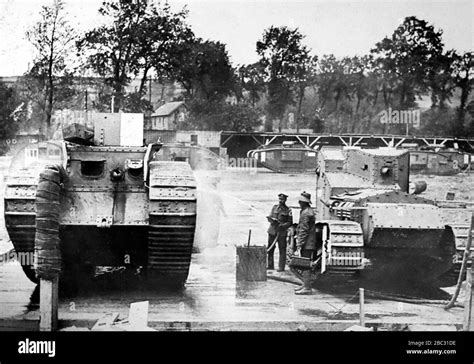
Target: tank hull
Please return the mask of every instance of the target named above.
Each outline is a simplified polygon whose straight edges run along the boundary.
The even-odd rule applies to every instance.
[[[306,147],[298,147],[272,146],[249,151],[247,156],[254,158],[263,166],[268,169],[278,173],[314,173],[316,166],[317,151]]]
[[[59,147],[61,158],[41,162],[38,167],[52,162],[65,164],[67,171],[57,201],[50,201],[52,206],[58,205],[59,234],[63,281],[70,285],[71,278],[84,274],[93,275],[96,267],[101,266],[128,267],[146,272],[148,277],[167,285],[182,286],[187,279],[193,246],[196,220],[196,183],[189,164],[184,162],[161,162],[155,160],[154,146],[142,147],[110,147],[82,146],[64,143],[63,148]],[[33,256],[35,251],[35,238],[37,201],[36,194],[39,171],[28,165],[19,169],[13,166],[6,183],[5,202],[5,215],[6,227],[16,252]],[[37,282],[32,260],[22,265],[30,280]]]
[[[317,186],[320,198],[316,203],[316,214],[318,219],[336,219],[352,221],[361,225],[364,243],[364,257],[367,263],[361,274],[382,281],[413,283],[432,283],[453,268],[453,257],[456,247],[454,230],[445,224],[439,207],[431,200],[408,193],[409,187],[410,160],[408,151],[385,148],[369,150],[349,149],[338,153],[322,151],[318,163]],[[339,161],[339,164],[326,162],[333,160]]]
[[[470,160],[470,156],[468,153],[464,153],[452,151],[444,151],[440,152],[430,151],[410,151],[410,169],[413,174],[449,175],[455,175],[469,168]]]
[[[416,284],[421,282],[425,284],[436,283],[438,279],[452,268],[452,254],[439,249],[409,248],[366,248],[364,252],[368,262],[361,274],[364,278],[382,281],[394,282],[401,284]]]

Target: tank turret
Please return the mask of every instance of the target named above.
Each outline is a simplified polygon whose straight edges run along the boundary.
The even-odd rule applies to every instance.
[[[316,201],[317,219],[329,219],[332,215],[329,204],[332,197],[342,194],[365,190],[377,191],[381,193],[392,191],[409,192],[409,152],[390,148],[368,149],[323,149],[318,155],[317,176],[317,187],[318,201]]]

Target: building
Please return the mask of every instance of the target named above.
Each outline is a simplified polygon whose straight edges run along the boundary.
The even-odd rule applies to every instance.
[[[101,77],[81,77],[77,76],[69,80],[70,86],[75,92],[75,96],[70,99],[67,105],[63,105],[64,108],[75,110],[98,111],[104,111],[103,108],[96,108],[94,104],[100,96],[112,95],[113,91],[110,86],[106,83],[106,79]],[[181,98],[185,92],[184,88],[177,82],[171,80],[161,79],[147,79],[143,84],[143,99],[149,101],[154,107],[173,100]],[[0,81],[11,87],[15,87],[21,92],[27,91],[28,78],[25,76],[7,76],[9,77],[0,76]],[[137,78],[124,87],[127,94],[137,92],[142,84],[143,79]]]
[[[148,129],[155,130],[178,130],[178,125],[186,120],[188,113],[187,109],[183,101],[179,101],[177,102],[172,102],[166,103],[158,108],[150,117],[148,125]]]
[[[221,148],[220,144],[222,131],[210,131],[188,130],[157,130],[145,129],[144,134],[145,144],[149,143],[160,142],[166,144],[178,144],[183,145],[198,146],[207,148],[218,155],[225,156],[226,152],[226,148]]]

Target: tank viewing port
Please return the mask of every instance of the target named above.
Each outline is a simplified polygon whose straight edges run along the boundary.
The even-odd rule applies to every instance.
[[[90,177],[99,177],[103,175],[104,167],[104,161],[81,161],[81,173],[83,176]]]

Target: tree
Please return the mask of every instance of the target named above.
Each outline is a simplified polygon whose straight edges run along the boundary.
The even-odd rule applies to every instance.
[[[264,70],[265,78],[267,85],[268,98],[267,111],[270,121],[276,119],[280,120],[280,130],[281,128],[281,119],[288,105],[294,103],[294,92],[293,87],[298,80],[305,71],[311,59],[308,48],[301,43],[304,37],[297,29],[291,29],[287,27],[274,27],[272,26],[265,31],[261,40],[257,41],[256,46],[257,53],[260,57],[260,64]]]
[[[186,90],[186,97],[189,99],[201,99],[210,102],[221,102],[227,97],[234,93],[236,78],[224,44],[208,40],[207,41],[197,38],[192,41],[184,43],[178,48],[179,50],[173,58],[173,63],[171,74]]]
[[[467,52],[461,55],[454,54],[453,63],[453,71],[455,83],[461,92],[460,99],[460,103],[457,110],[457,119],[455,133],[457,135],[461,135],[465,133],[465,128],[464,123],[467,109],[468,99],[474,83],[474,58],[472,52]],[[474,129],[474,121],[471,121],[471,125],[470,130]]]
[[[18,129],[18,118],[24,109],[18,99],[16,91],[12,88],[7,86],[2,82],[0,82],[0,153],[4,153],[6,150],[8,145],[7,140],[13,138]]]
[[[351,58],[345,57],[341,59],[337,59],[334,55],[324,55],[317,64],[317,76],[318,94],[320,102],[319,107],[324,114],[327,120],[326,126],[335,131],[339,132],[343,131],[343,124],[348,118],[340,116],[351,109],[349,104],[353,87],[350,72],[352,73]]]
[[[302,64],[297,68],[295,76],[294,87],[297,100],[297,110],[295,120],[296,127],[297,133],[299,130],[299,120],[301,116],[302,103],[304,99],[305,95],[306,88],[314,84],[316,80],[316,70],[317,56],[313,56],[315,57],[310,58],[307,62]]]
[[[119,0],[118,2],[110,1],[103,3],[99,11],[102,16],[112,18],[112,24],[102,25],[86,33],[84,37],[77,43],[78,53],[87,53],[87,65],[97,74],[106,78],[106,82],[112,87],[115,104],[120,109],[125,91],[125,87],[130,81],[130,75],[138,73],[140,68],[139,59],[138,38],[142,33],[140,26],[144,19],[147,5],[147,1],[137,1]]]
[[[432,108],[438,107],[441,109],[445,109],[451,97],[456,86],[454,62],[458,57],[457,53],[454,50],[438,55],[434,69],[430,78],[431,95],[432,103]]]
[[[173,76],[173,64],[170,60],[178,55],[181,45],[194,41],[194,35],[192,31],[185,22],[188,12],[186,8],[176,13],[172,12],[168,3],[165,3],[161,9],[152,4],[149,9],[139,30],[140,34],[137,40],[139,49],[139,60],[142,78],[138,92],[139,94],[143,94],[146,80],[148,74],[152,69],[159,78]]]
[[[188,127],[204,130],[223,130],[243,132],[250,132],[260,125],[260,115],[259,110],[246,103],[242,103],[236,104],[208,102],[204,99],[195,99],[189,102],[190,114],[190,119]]]
[[[118,0],[116,1],[106,1],[99,10],[100,14],[111,19],[111,24],[102,25],[88,32],[77,44],[79,52],[87,52],[87,60],[86,65],[99,75],[105,77],[107,84],[111,86],[117,110],[124,106],[126,95],[125,86],[129,84],[131,77],[141,76],[142,80],[138,92],[142,95],[145,89],[146,78],[152,69],[161,76],[168,73],[175,57],[176,47],[192,38],[192,32],[184,22],[188,11],[184,10],[174,14],[167,3],[160,8],[154,4],[149,4],[147,0]]]
[[[255,107],[244,102],[240,102],[235,105],[230,104],[229,97],[235,96],[236,99],[242,101],[242,85],[239,81],[238,77],[230,62],[225,45],[218,42],[197,38],[192,41],[184,43],[180,46],[173,59],[174,64],[171,73],[172,77],[180,83],[186,91],[185,96],[190,110],[189,127],[207,130],[250,130],[259,123],[259,112]]]
[[[264,71],[259,62],[245,66],[241,66],[238,70],[238,75],[241,87],[247,96],[248,101],[253,107],[260,99],[262,94],[265,90]],[[244,95],[241,96],[245,97]]]
[[[343,79],[346,97],[346,101],[350,104],[349,110],[351,123],[346,125],[346,131],[353,133],[358,129],[364,129],[362,123],[366,123],[370,127],[372,117],[378,110],[377,100],[379,91],[377,86],[372,67],[372,58],[368,55],[362,56],[346,57],[342,59],[342,63],[344,76]]]
[[[341,76],[337,74],[340,73],[339,65],[337,60],[334,55],[325,55],[319,60],[317,64],[317,68],[318,80],[317,80],[319,100],[320,102],[319,108],[323,109],[332,100],[335,87],[337,79]]]
[[[151,113],[153,110],[153,105],[147,100],[141,97],[143,96],[142,92],[138,91],[139,92],[134,92],[128,93],[125,97],[123,101],[122,108],[123,112],[129,112],[134,113],[132,112]]]
[[[380,110],[380,104],[381,100],[379,96],[383,89],[379,83],[379,79],[373,67],[372,60],[370,55],[337,58],[333,55],[323,55],[316,64],[316,75],[314,84],[317,88],[317,102],[314,103],[313,110],[318,110],[317,117],[319,130],[323,126],[330,132],[374,132],[372,123],[374,115]]]
[[[44,100],[44,121],[46,128],[50,127],[53,108],[54,103],[57,96],[57,84],[60,77],[65,76],[68,72],[68,58],[77,35],[66,19],[63,0],[55,0],[53,5],[49,6],[43,6],[40,14],[42,18],[25,34],[34,47],[36,51],[36,55],[33,68],[29,71],[30,76],[36,79],[42,89]]]
[[[402,24],[398,26],[390,38],[386,37],[381,41],[377,43],[375,48],[371,50],[377,68],[381,71],[380,75],[384,77],[387,85],[393,85],[393,90],[398,96],[398,107],[404,109],[415,106],[415,97],[427,91],[430,79],[436,66],[436,62],[443,50],[442,35],[442,30],[435,30],[433,26],[424,21],[412,16],[405,18]]]

